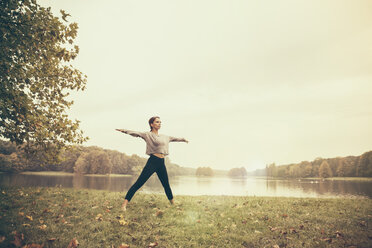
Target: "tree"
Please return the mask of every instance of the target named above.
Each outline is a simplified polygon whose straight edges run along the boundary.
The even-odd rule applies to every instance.
[[[275,163],[271,163],[273,164],[266,165],[266,175],[269,177],[275,177],[277,176],[276,165]]]
[[[89,158],[88,159],[88,154],[87,152],[83,152],[79,157],[75,163],[74,170],[75,174],[76,173],[84,174],[89,173],[90,169]]]
[[[361,155],[358,162],[356,171],[356,175],[359,177],[371,177],[372,175],[372,150]]]
[[[338,177],[344,177],[346,173],[345,172],[344,163],[342,158],[339,158],[337,162],[337,168],[336,173]]]
[[[79,120],[71,121],[65,112],[73,103],[65,98],[71,93],[64,91],[77,90],[85,90],[86,76],[72,66],[69,62],[77,57],[79,50],[78,46],[73,46],[73,42],[77,34],[78,27],[76,23],[68,24],[66,18],[68,14],[61,10],[62,20],[51,13],[51,9],[42,7],[33,0],[18,1],[14,0],[1,0],[0,6],[0,136],[15,143],[24,150],[28,158],[38,154],[38,160],[43,163],[57,163],[61,161],[60,155],[63,148],[68,148],[73,144],[81,144],[88,139],[79,128]]]
[[[247,176],[247,172],[245,168],[243,167],[239,168],[233,168],[229,170],[228,175],[230,177],[245,177]]]
[[[93,151],[88,154],[90,169],[89,173],[96,174],[111,174],[112,166],[112,164],[107,153],[102,150],[98,151]]]
[[[197,177],[198,176],[213,176],[214,174],[213,170],[211,169],[213,168],[207,167],[198,167],[195,173]]]
[[[328,163],[324,160],[320,166],[319,169],[319,176],[322,178],[332,177],[332,171]]]

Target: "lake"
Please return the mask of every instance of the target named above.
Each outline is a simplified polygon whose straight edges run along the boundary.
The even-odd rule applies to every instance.
[[[264,177],[249,177],[242,179],[235,179],[227,177],[207,177],[185,176],[177,176],[169,179],[172,190],[174,195],[224,195],[247,196],[307,197],[355,197],[372,198],[372,180],[347,180],[293,179],[268,179]],[[84,188],[123,192],[123,196],[138,177],[128,176],[95,176],[79,175],[71,173],[52,173],[44,172],[41,174],[14,174],[0,173],[0,186],[30,186],[53,187],[58,186],[72,188]],[[155,173],[138,192],[165,194],[161,184]]]

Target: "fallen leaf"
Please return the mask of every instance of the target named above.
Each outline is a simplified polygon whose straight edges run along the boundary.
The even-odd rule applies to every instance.
[[[127,224],[129,223],[124,220],[124,216],[121,214],[119,217],[119,224],[123,226],[125,225],[129,225]]]
[[[289,216],[286,214],[282,214],[282,217],[287,218]]]
[[[73,238],[70,242],[67,248],[77,248],[79,244],[76,238]]]
[[[278,245],[274,245],[273,248],[280,248],[280,246]]]
[[[21,225],[25,226],[32,226],[30,224],[26,223]]]
[[[128,225],[128,221],[127,223],[124,219],[120,219],[122,220],[119,220],[119,224],[123,226],[126,225]]]
[[[164,212],[160,210],[158,210],[155,215],[155,216],[160,217],[162,216]]]
[[[24,216],[24,212],[19,212],[18,215],[23,216]]]
[[[55,238],[49,238],[48,241],[55,241],[57,239]]]
[[[242,220],[242,224],[246,224],[247,222],[247,220]]]
[[[291,228],[289,230],[290,233],[297,233],[297,231],[295,229]]]
[[[273,231],[280,229],[277,227],[270,227],[269,225],[270,230]]]
[[[335,233],[337,238],[343,238],[344,236],[341,232],[337,231]]]
[[[41,230],[45,230],[47,226],[44,224],[45,225],[38,226]]]
[[[121,248],[129,248],[130,246],[124,243],[123,243],[118,247]]]
[[[198,223],[200,223],[201,222],[199,218],[198,220],[195,221]]]
[[[102,221],[104,219],[102,217],[104,216],[101,214],[97,214],[96,218],[95,219],[99,221]]]
[[[151,248],[155,247],[159,244],[156,242],[152,242],[154,243],[150,243],[148,247]]]
[[[23,248],[43,248],[43,245],[35,244],[28,244],[22,247]]]
[[[33,220],[32,216],[25,215],[27,216],[25,217],[31,221]]]
[[[255,230],[255,233],[259,234],[263,233],[257,230]]]

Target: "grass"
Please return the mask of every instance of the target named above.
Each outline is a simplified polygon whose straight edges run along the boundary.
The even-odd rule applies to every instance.
[[[72,239],[76,238],[81,247],[119,247],[123,242],[131,247],[148,247],[152,245],[158,247],[353,247],[372,247],[372,199],[324,198],[247,197],[235,196],[175,196],[176,204],[170,205],[164,194],[145,194],[138,191],[129,204],[126,213],[119,210],[125,193],[96,190],[50,187],[1,187],[0,192],[0,242],[0,247],[17,247],[14,245],[43,244],[43,247],[67,247]]]

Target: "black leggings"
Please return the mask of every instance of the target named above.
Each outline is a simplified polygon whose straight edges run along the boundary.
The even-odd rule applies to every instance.
[[[167,172],[164,161],[164,158],[160,158],[152,154],[151,154],[146,164],[137,180],[131,187],[128,191],[125,197],[128,201],[130,201],[137,190],[142,187],[144,183],[148,180],[153,173],[156,172],[158,177],[160,180],[164,189],[168,199],[172,201],[173,197],[171,189],[169,183]]]

